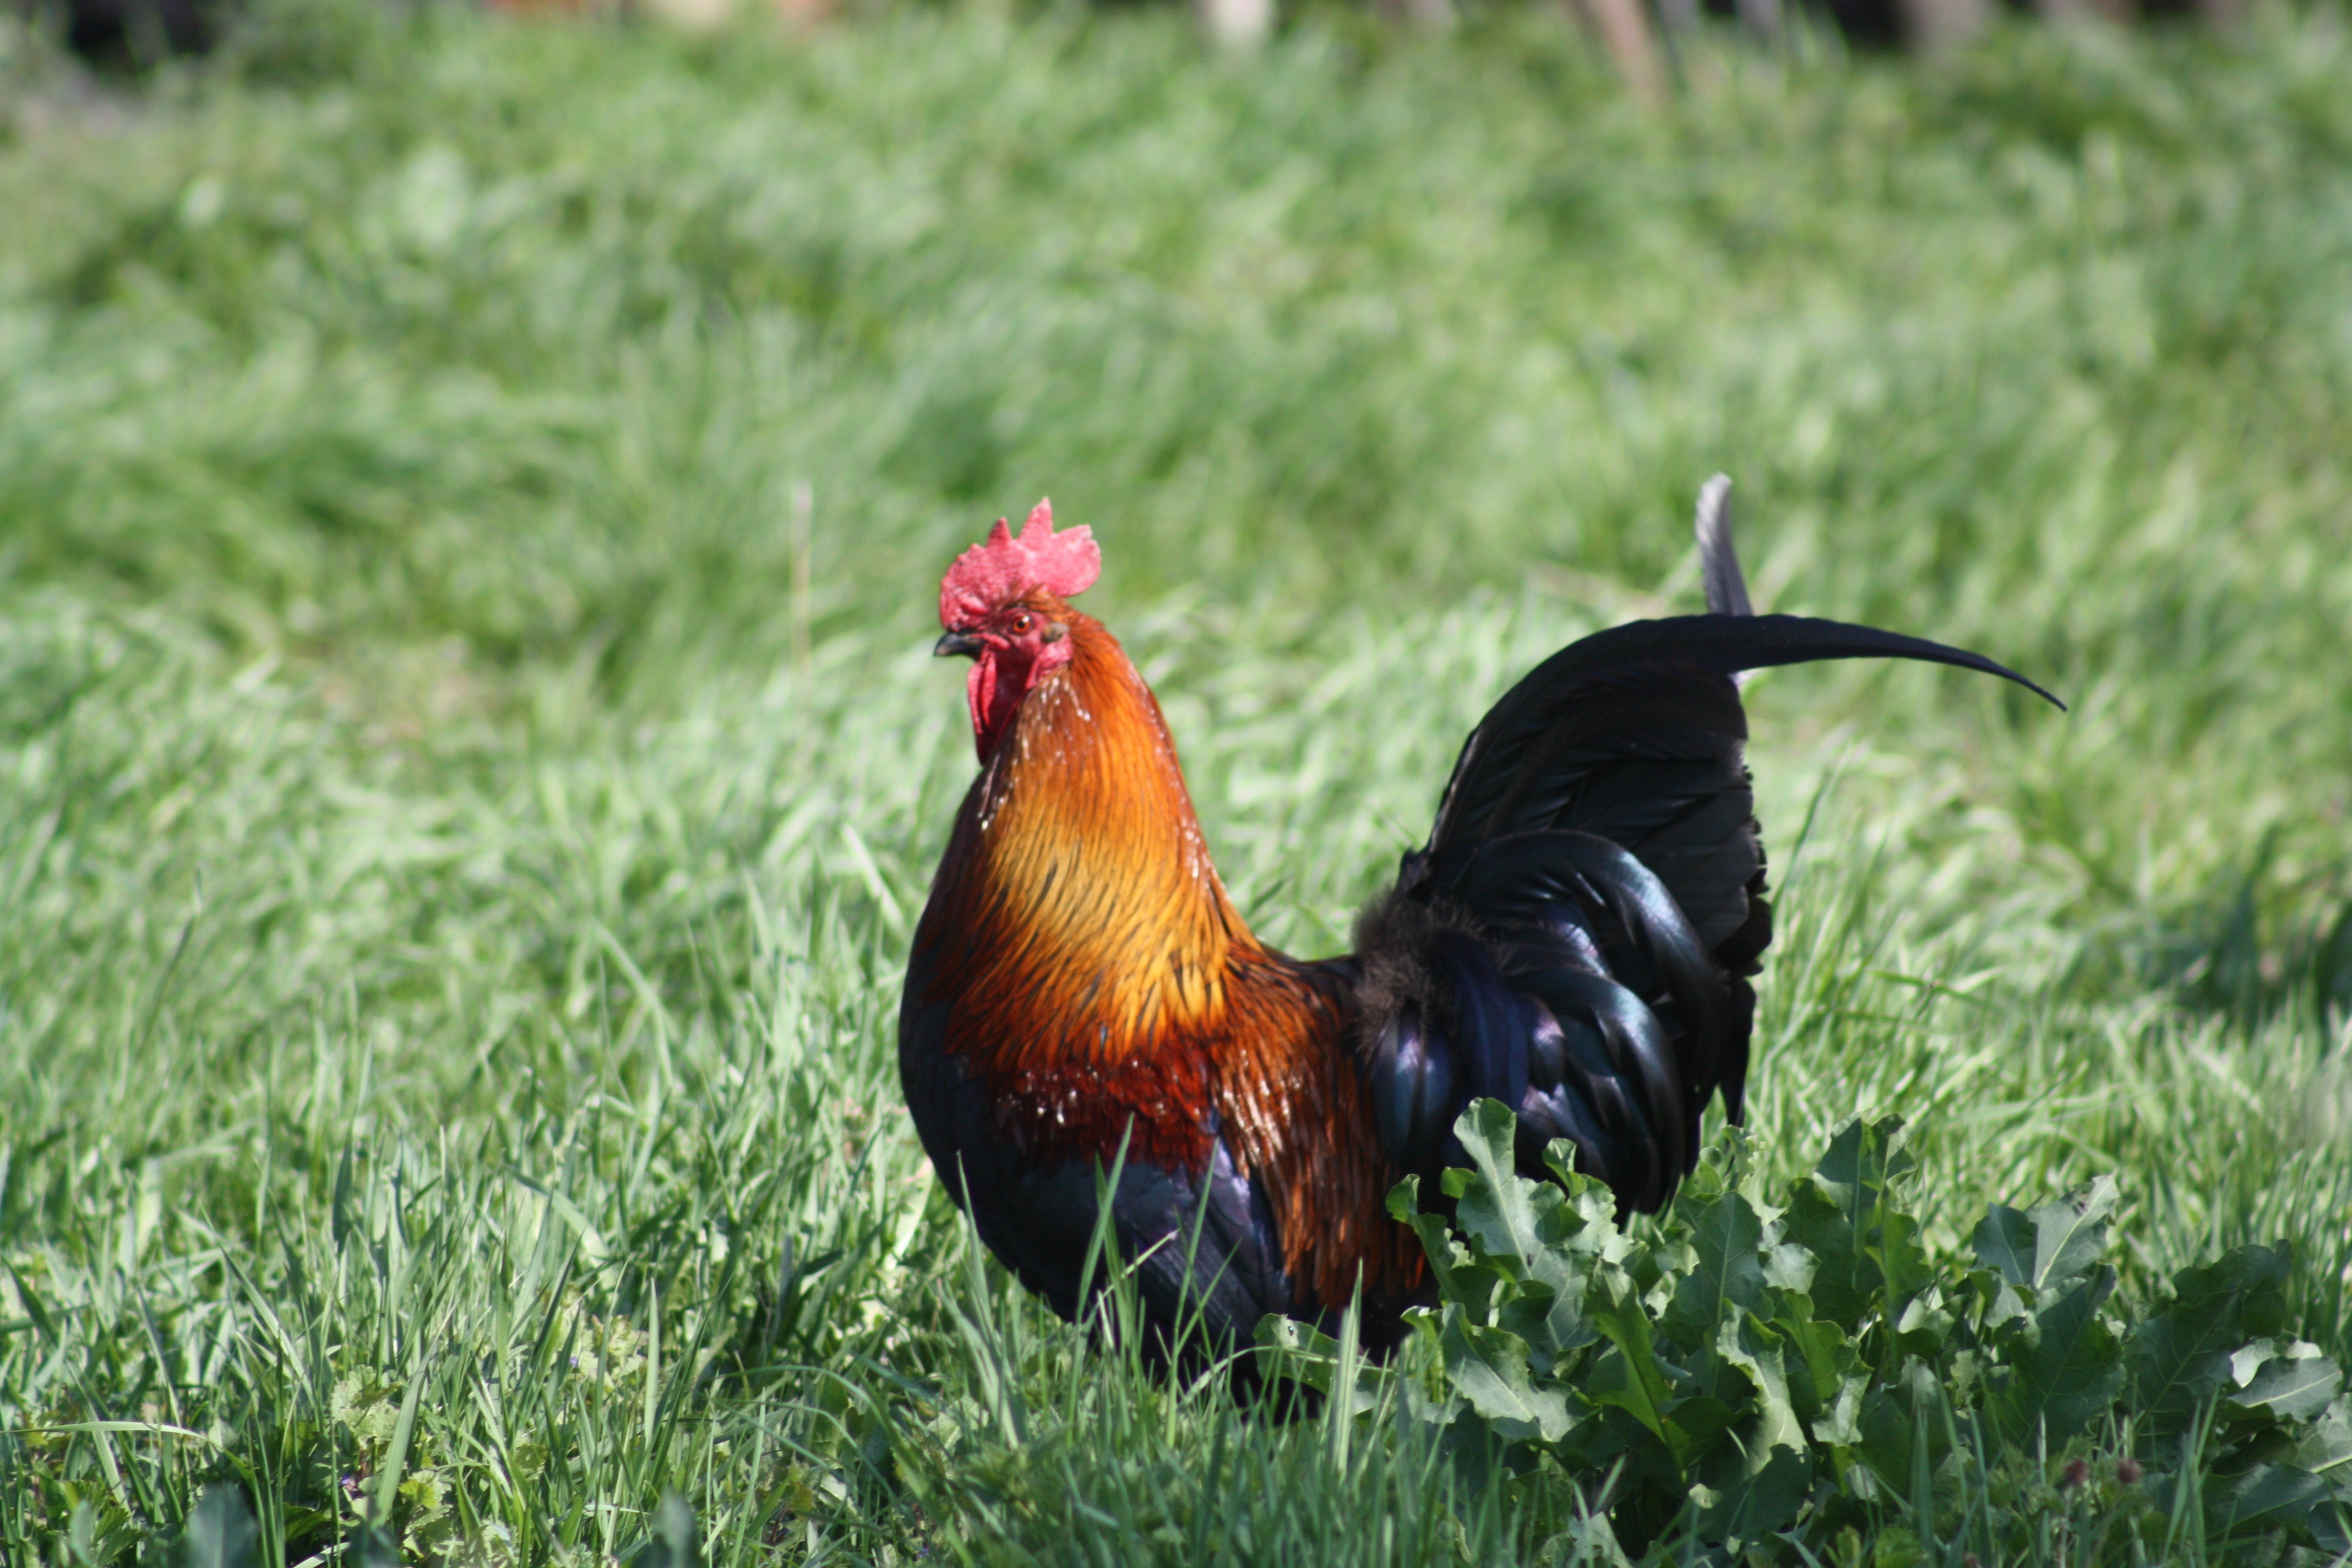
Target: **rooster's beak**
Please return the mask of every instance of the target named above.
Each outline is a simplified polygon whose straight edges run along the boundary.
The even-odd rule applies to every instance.
[[[947,657],[956,655],[974,657],[982,649],[983,645],[978,637],[963,631],[950,630],[943,635],[935,645],[933,650],[935,657]]]

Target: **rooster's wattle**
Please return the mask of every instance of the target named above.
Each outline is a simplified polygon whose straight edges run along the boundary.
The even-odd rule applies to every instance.
[[[1519,1165],[1533,1174],[1555,1138],[1633,1211],[1663,1205],[1698,1157],[1701,1111],[1718,1090],[1734,1122],[1741,1114],[1754,997],[1748,982],[1771,936],[1737,672],[1823,658],[1893,657],[1943,662],[2032,684],[1979,655],[1831,620],[1750,614],[1726,531],[1701,520],[1710,614],[1620,625],[1556,652],[1505,695],[1465,742],[1425,847],[1406,855],[1397,884],[1360,916],[1354,955],[1306,963],[1266,948],[1247,930],[1214,870],[1159,704],[1110,633],[1067,603],[1098,575],[1101,555],[1085,526],[1056,532],[1042,501],[1016,537],[1003,522],[955,563],[941,586],[940,653],[970,656],[969,707],[982,770],[961,808],[913,943],[899,1018],[903,1088],[927,1153],[988,1247],[1065,1318],[1076,1317],[1102,1191],[1157,1347],[1196,1327],[1212,1347],[1244,1341],[1268,1312],[1330,1324],[1360,1289],[1366,1342],[1380,1345],[1427,1285],[1421,1246],[1383,1207],[1397,1179],[1464,1163],[1451,1127],[1474,1097],[1517,1108]]]

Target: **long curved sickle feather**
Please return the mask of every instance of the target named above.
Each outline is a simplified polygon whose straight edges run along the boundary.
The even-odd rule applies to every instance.
[[[2028,678],[1979,654],[1923,639],[1847,623],[1802,616],[1707,614],[1633,622],[1595,633],[1564,647],[1539,665],[1502,698],[1465,742],[1446,789],[1428,846],[1433,851],[1473,825],[1461,820],[1471,777],[1508,772],[1520,750],[1579,698],[1676,676],[1713,674],[1727,678],[1748,669],[1843,658],[1892,658],[1942,664],[1994,675],[2023,687],[2064,710],[2065,703]]]

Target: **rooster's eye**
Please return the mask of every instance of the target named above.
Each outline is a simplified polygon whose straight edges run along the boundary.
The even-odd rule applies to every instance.
[[[1016,616],[1012,624],[1012,628],[1015,635],[1026,635],[1034,626],[1034,616],[1029,614],[1024,613]]]

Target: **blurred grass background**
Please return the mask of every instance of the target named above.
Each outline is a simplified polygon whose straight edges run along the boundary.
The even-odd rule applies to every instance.
[[[1646,112],[1553,14],[1478,9],[1444,39],[1311,11],[1255,60],[1211,58],[1176,14],[898,10],[800,39],[281,1],[211,62],[126,89],[81,81],[19,26],[0,56],[0,1541],[27,1563],[145,1561],[211,1478],[240,1477],[285,1562],[329,1552],[381,1500],[419,1560],[581,1562],[631,1551],[667,1489],[691,1500],[719,1560],[1268,1561],[1522,1560],[1545,1543],[1428,1477],[1425,1457],[1267,1424],[1110,1368],[969,1254],[898,1108],[891,1028],[905,939],[971,764],[957,680],[927,658],[939,573],[992,519],[1046,494],[1106,548],[1090,608],[1119,629],[1168,706],[1221,868],[1269,937],[1320,952],[1422,831],[1460,735],[1527,663],[1598,624],[1697,605],[1687,514],[1699,479],[1730,470],[1759,599],[1959,642],[2027,670],[2075,704],[2063,719],[1961,675],[1852,667],[1776,673],[1753,687],[1754,757],[1784,921],[1765,985],[1754,1115],[1767,1162],[1795,1171],[1856,1110],[1910,1117],[1945,1243],[1982,1209],[2116,1173],[2130,1289],[2236,1240],[2294,1239],[2302,1331],[2343,1357],[2351,1268],[2352,515],[2352,47],[2337,8],[2266,11],[2234,36],[2016,28],[1934,68],[1857,62],[1803,29],[1777,52],[1696,36],[1670,107]]]

